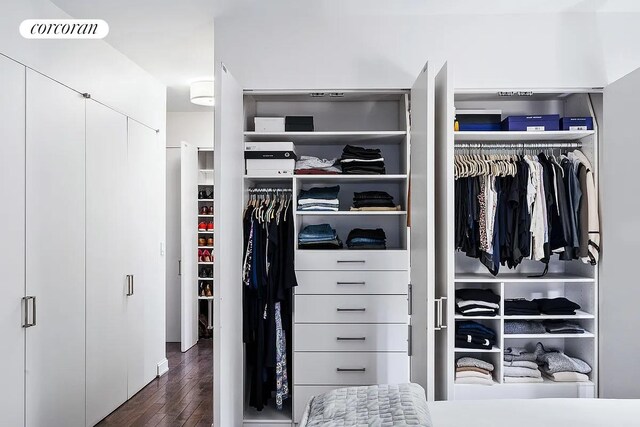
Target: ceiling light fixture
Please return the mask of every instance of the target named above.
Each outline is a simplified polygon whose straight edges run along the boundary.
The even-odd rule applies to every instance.
[[[207,106],[214,106],[214,82],[211,80],[207,80],[205,81],[198,81],[191,83],[190,88],[190,98],[191,102],[198,105]]]

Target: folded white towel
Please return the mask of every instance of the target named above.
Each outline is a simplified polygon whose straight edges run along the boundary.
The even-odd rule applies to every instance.
[[[504,383],[541,383],[544,381],[542,378],[522,377],[509,377],[505,376],[504,379]]]
[[[488,379],[475,377],[466,377],[464,378],[460,378],[455,380],[456,385],[457,384],[471,384],[484,385],[488,385],[490,386],[494,384],[494,381],[492,379]]]
[[[492,375],[474,371],[464,371],[462,372],[456,372],[455,377],[456,379],[461,378],[479,378],[492,379]]]

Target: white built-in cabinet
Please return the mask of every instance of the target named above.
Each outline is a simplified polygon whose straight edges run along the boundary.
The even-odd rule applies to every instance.
[[[167,368],[164,344],[164,147],[159,144],[156,131],[6,57],[0,56],[1,113],[0,184],[2,239],[0,245],[2,271],[6,275],[3,290],[0,330],[4,348],[0,412],[0,426],[93,426]]]

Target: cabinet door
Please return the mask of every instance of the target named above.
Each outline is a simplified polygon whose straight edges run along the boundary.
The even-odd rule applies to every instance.
[[[128,219],[128,274],[132,276],[132,285],[127,298],[128,334],[128,396],[131,397],[152,380],[157,374],[157,365],[164,358],[165,328],[165,266],[162,260],[164,240],[164,209],[165,173],[164,175],[165,148],[159,145],[155,131],[128,118],[128,172],[127,185],[129,190]]]
[[[81,95],[31,70],[27,70],[26,109],[26,293],[37,298],[37,324],[26,331],[26,425],[31,426],[79,426],[85,424],[85,100]]]
[[[198,277],[197,252],[196,248],[198,236],[198,200],[197,196],[198,190],[198,152],[196,146],[183,142],[181,142],[181,167],[180,172],[181,188],[181,264],[182,268],[181,277],[181,351],[185,352],[198,342]]]
[[[636,385],[640,379],[640,369],[634,366],[628,367],[626,356],[640,351],[640,341],[629,337],[626,326],[637,324],[640,319],[640,314],[635,303],[640,296],[640,288],[635,284],[637,243],[637,236],[640,229],[640,201],[635,192],[638,170],[638,156],[640,149],[635,124],[640,113],[640,108],[634,96],[640,92],[640,70],[636,70],[608,86],[604,94],[604,131],[599,168],[599,179],[601,215],[601,254],[599,270],[600,294],[599,310],[603,315],[599,317],[599,378],[600,398],[640,398],[640,388]]]
[[[181,210],[180,174],[181,164],[181,152],[180,147],[167,147],[166,158],[166,246],[166,342],[177,343],[181,341],[181,240],[180,234],[181,226],[180,222]]]
[[[410,270],[412,290],[412,301],[411,330],[412,338],[411,381],[419,384],[425,389],[428,400],[433,400],[434,388],[433,375],[434,369],[433,348],[434,326],[434,278],[433,257],[434,237],[433,233],[434,215],[432,198],[434,188],[433,175],[434,118],[433,105],[434,94],[433,87],[433,79],[430,75],[430,68],[427,63],[418,77],[411,90],[411,156],[410,185],[411,233]]]
[[[25,354],[23,320],[21,304],[22,298],[25,294],[25,67],[0,55],[0,118],[0,177],[0,243],[0,270],[3,274],[2,297],[0,301],[0,340],[3,344],[2,364],[0,364],[0,377],[3,385],[0,391],[0,426],[18,426],[24,424],[24,408]]]
[[[86,338],[87,376],[87,425],[94,425],[127,400],[127,332],[126,291],[127,206],[127,117],[93,101],[87,101],[86,122],[86,210],[86,325],[88,333]]]
[[[215,110],[215,183],[225,183],[214,187],[214,200],[218,201],[214,206],[216,223],[215,230],[215,261],[220,259],[220,254],[224,254],[224,262],[216,262],[214,268],[214,317],[214,397],[214,426],[237,426],[242,424],[243,410],[243,385],[242,300],[241,276],[242,250],[242,220],[244,157],[243,148],[243,97],[242,88],[222,63],[216,67],[216,94],[218,105]],[[224,298],[224,307],[218,303]]]
[[[436,324],[435,341],[435,368],[434,372],[435,388],[435,399],[446,400],[449,395],[449,380],[453,367],[453,351],[449,343],[453,343],[454,329],[453,325],[454,313],[453,281],[454,273],[454,229],[451,223],[454,217],[454,187],[453,164],[454,140],[453,128],[454,118],[454,98],[452,77],[449,66],[446,62],[435,78],[435,125],[434,164],[435,188],[433,201],[435,212],[435,254],[435,297],[439,302],[442,313],[443,325]]]

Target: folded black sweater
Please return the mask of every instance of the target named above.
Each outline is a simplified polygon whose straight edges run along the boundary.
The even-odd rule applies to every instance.
[[[492,290],[488,289],[459,289],[455,291],[455,297],[467,301],[471,300],[476,301],[483,301],[492,303],[497,304],[500,302],[500,296],[495,294]]]

